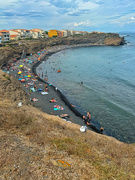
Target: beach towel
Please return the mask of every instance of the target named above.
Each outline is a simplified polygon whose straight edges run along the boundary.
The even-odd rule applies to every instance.
[[[33,85],[33,82],[29,82],[31,83],[26,83],[29,85]]]
[[[37,79],[32,79],[33,81],[37,81]]]
[[[64,110],[66,108],[62,108],[64,107],[58,105],[54,105],[54,110]]]
[[[48,92],[41,92],[42,95],[50,94]]]
[[[62,110],[60,109],[54,108],[54,110]]]
[[[30,100],[32,101],[38,101],[38,99],[34,98],[32,99]]]

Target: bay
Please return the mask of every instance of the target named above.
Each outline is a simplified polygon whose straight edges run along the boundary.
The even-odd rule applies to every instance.
[[[135,143],[135,34],[133,33],[128,36],[125,35],[125,37],[127,44],[123,46],[97,46],[67,49],[63,51],[57,53],[51,56],[48,60],[43,62],[37,69],[37,72],[40,72],[41,66],[43,74],[47,73],[49,82],[58,87],[62,92],[70,101],[73,104],[81,111],[85,113],[88,111],[91,112],[93,118],[99,122],[104,128],[108,136],[112,136],[121,141],[128,143]],[[57,69],[61,69],[61,73],[57,73]]]

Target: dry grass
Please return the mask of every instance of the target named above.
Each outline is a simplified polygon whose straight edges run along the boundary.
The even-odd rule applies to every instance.
[[[110,137],[100,135],[90,131],[85,133],[81,133],[78,125],[67,123],[59,118],[57,117],[48,115],[31,106],[24,106],[20,108],[15,108],[9,100],[0,96],[0,179],[9,179],[10,176],[13,179],[76,179],[111,180],[135,180],[135,146],[122,143]]]

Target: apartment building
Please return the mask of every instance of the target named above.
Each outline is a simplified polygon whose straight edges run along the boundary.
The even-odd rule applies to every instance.
[[[73,30],[68,30],[71,36],[75,35],[75,31]]]
[[[1,40],[5,42],[10,40],[9,31],[5,30],[0,30],[0,33],[4,34],[3,35],[3,40]]]
[[[37,28],[33,28],[35,29],[31,29],[37,31],[40,33],[40,37],[43,38],[45,37],[45,31]]]
[[[49,29],[48,34],[49,37],[58,36],[58,32],[60,31],[56,30],[50,30]]]
[[[39,31],[35,30],[29,30],[30,32],[31,37],[35,39],[42,37],[41,36]]]
[[[0,35],[0,43],[4,40],[4,36],[1,32]]]
[[[19,40],[17,39],[21,38],[21,33],[17,30],[9,30],[10,40]]]
[[[58,35],[59,37],[63,37],[64,35],[63,31],[59,31]]]

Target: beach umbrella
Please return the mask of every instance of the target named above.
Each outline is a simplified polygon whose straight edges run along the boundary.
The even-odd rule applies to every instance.
[[[20,67],[23,67],[23,65],[20,65]]]
[[[29,77],[31,77],[31,75],[26,76]]]
[[[23,72],[19,71],[18,74],[21,74]]]
[[[22,80],[22,78],[17,79],[20,80]]]

